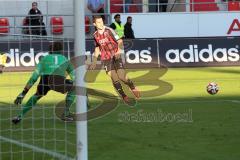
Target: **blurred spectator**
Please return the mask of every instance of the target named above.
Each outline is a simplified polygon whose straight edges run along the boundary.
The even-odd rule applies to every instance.
[[[167,4],[165,3],[168,3],[168,0],[149,0],[149,12],[166,12],[167,10]]]
[[[30,10],[28,14],[29,15],[27,19],[27,22],[26,23],[30,26],[29,33],[33,35],[47,35],[46,28],[45,30],[45,25],[43,21],[43,17],[41,12],[38,8],[38,6],[37,2],[33,2],[32,4],[32,8]]]
[[[105,8],[104,3],[106,1],[102,0],[88,0],[87,5],[88,9],[93,13],[101,13],[98,15],[101,15],[102,19],[105,20],[105,18],[104,14],[100,14],[105,12],[104,10],[104,6]]]
[[[114,31],[115,29],[115,31],[118,35],[121,39],[122,38],[124,37],[124,26],[125,25],[121,24],[121,19],[120,14],[117,14],[114,16],[115,22],[113,22],[110,26]]]
[[[135,38],[133,29],[132,28],[132,18],[133,17],[129,16],[127,17],[127,21],[125,25],[124,26],[124,35],[126,39],[134,39]]]

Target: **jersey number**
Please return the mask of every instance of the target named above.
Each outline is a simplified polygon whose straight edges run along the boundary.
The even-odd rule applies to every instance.
[[[54,56],[55,64],[56,66],[58,63],[58,57],[56,56]]]

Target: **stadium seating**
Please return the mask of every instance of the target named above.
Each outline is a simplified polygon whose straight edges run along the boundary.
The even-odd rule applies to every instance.
[[[63,34],[63,26],[64,22],[63,24],[63,18],[61,17],[51,17],[50,24],[51,24],[52,34],[56,34],[55,35],[59,34]]]
[[[129,12],[132,13],[141,13],[142,11],[142,6],[143,8],[142,4],[143,6],[143,1],[141,0],[132,0],[132,4],[137,4],[135,5],[131,5],[129,8]]]
[[[197,12],[206,11],[219,11],[219,7],[218,7],[216,2],[214,1],[216,0],[190,0],[191,4],[191,8],[190,6],[191,11],[199,11]]]
[[[52,34],[58,35],[59,34],[63,34],[63,27],[64,23],[63,22],[63,18],[61,17],[51,17],[51,24],[50,22],[52,30]],[[90,32],[90,18],[87,16],[85,16],[85,32],[88,33]]]
[[[23,25],[22,32],[24,34],[29,34],[29,29],[28,24],[29,26],[28,22],[27,17],[25,17],[22,22],[22,27]]]
[[[129,13],[135,13],[139,12],[137,6],[136,5],[132,5],[130,6],[129,7]]]
[[[8,18],[0,18],[0,33],[9,33],[9,22]]]
[[[238,1],[229,1],[228,4],[228,11],[240,11],[240,2]]]
[[[123,5],[123,0],[110,0],[110,12],[113,13],[123,13],[123,8],[122,3]],[[114,5],[116,4],[121,4],[119,5]]]

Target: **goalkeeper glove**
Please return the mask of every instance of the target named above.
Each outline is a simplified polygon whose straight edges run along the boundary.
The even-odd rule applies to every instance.
[[[17,106],[18,105],[22,103],[22,99],[23,101],[25,94],[24,96],[21,92],[17,97],[14,102]]]
[[[14,101],[14,104],[18,105],[22,103],[22,101],[27,93],[29,91],[27,90],[29,89],[25,88],[22,93],[20,93]]]

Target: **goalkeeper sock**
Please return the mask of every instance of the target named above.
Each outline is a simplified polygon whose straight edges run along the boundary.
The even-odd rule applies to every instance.
[[[75,94],[74,91],[69,91],[66,96],[65,102],[66,100],[66,105],[64,111],[64,115],[66,116],[70,114],[70,108],[74,102],[75,98]]]
[[[117,91],[122,97],[126,97],[126,95],[123,90],[121,83],[119,81],[115,81],[114,83],[113,81],[113,85]]]
[[[133,83],[129,78],[127,81],[122,81],[127,85],[128,85],[131,90],[134,89],[135,89],[135,85]]]
[[[35,106],[35,105],[37,102],[41,97],[42,96],[33,95],[27,102],[24,106],[18,117],[23,118],[24,115],[34,106]]]

